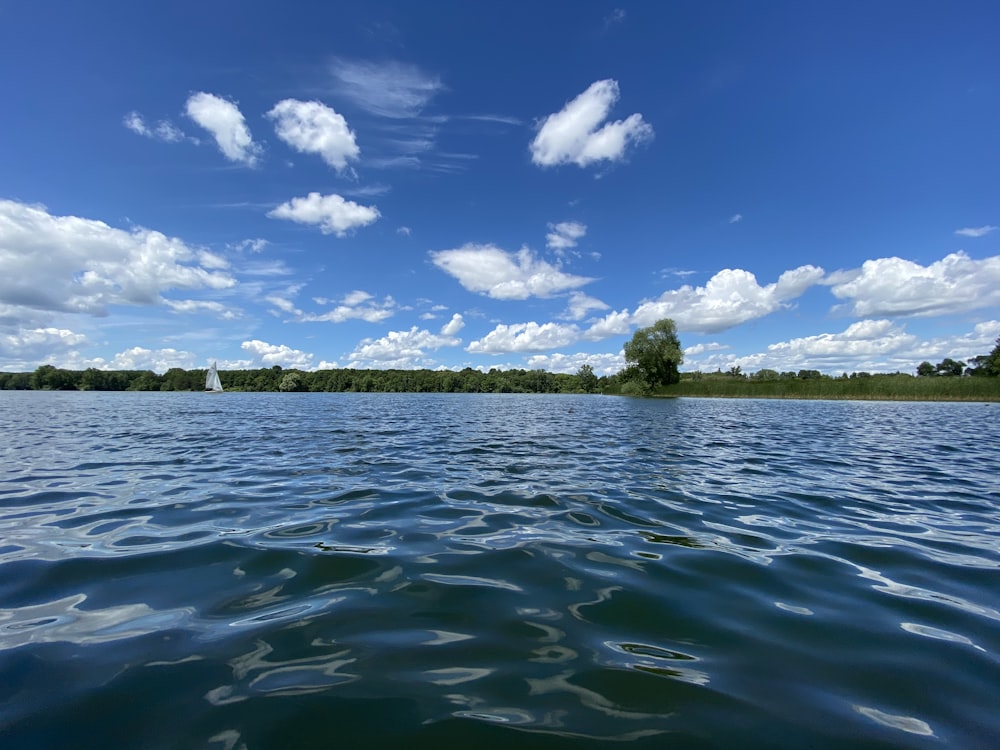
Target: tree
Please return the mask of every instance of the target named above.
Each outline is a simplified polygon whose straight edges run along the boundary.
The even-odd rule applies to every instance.
[[[927,361],[923,361],[918,366],[916,370],[917,376],[922,377],[926,377],[934,375],[936,371],[934,365]]]
[[[597,390],[598,382],[598,377],[594,374],[592,366],[588,364],[582,364],[578,371],[577,375],[579,386],[581,390],[587,393],[591,393]]]
[[[626,362],[635,367],[651,387],[670,385],[679,382],[680,378],[678,369],[683,360],[683,356],[674,321],[670,319],[660,319],[650,327],[638,329],[630,341],[625,343],[624,348]]]
[[[965,363],[960,361],[956,361],[950,358],[946,358],[936,366],[938,374],[946,376],[961,376],[965,367]]]

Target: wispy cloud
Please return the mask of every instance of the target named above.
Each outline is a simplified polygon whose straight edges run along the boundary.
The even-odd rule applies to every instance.
[[[956,235],[974,238],[982,237],[998,229],[998,227],[990,225],[986,225],[976,228],[963,228],[954,231]]]
[[[741,222],[744,218],[742,214],[737,213],[730,217],[728,221],[729,224],[733,224]]]
[[[184,132],[168,120],[161,120],[154,126],[149,126],[138,112],[132,111],[123,118],[123,125],[133,132],[147,138],[169,142],[179,142],[186,138]]]
[[[560,222],[560,223],[548,225],[550,230],[546,237],[546,244],[548,248],[558,251],[562,251],[575,247],[580,239],[586,234],[587,228],[584,224],[577,222]]]
[[[330,71],[336,93],[348,98],[368,113],[389,118],[410,118],[418,116],[436,95],[445,88],[439,77],[428,73],[414,65],[392,60],[379,62],[336,58],[331,62]]]

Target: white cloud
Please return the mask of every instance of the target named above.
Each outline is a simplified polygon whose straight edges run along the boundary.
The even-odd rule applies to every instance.
[[[434,96],[445,88],[438,77],[426,73],[413,65],[393,61],[377,62],[335,59],[331,67],[335,90],[372,114],[390,118],[408,118],[418,116]]]
[[[411,236],[412,232],[411,228],[407,226],[401,226],[397,228],[396,233],[403,236]]]
[[[728,223],[732,224],[742,222],[743,218],[742,214],[736,213],[729,219]]]
[[[317,101],[301,101],[293,99],[286,99],[276,104],[266,115],[275,121],[275,130],[279,138],[301,153],[317,153],[328,165],[341,172],[347,169],[349,161],[359,158],[360,150],[357,145],[354,132],[350,130],[344,117],[331,108]]]
[[[265,367],[277,365],[288,368],[292,368],[305,370],[311,368],[314,355],[283,345],[276,345],[255,339],[241,342],[241,348],[253,355],[256,362]]]
[[[363,290],[355,290],[345,295],[342,301],[344,305],[353,306],[357,306],[373,298],[373,295]]]
[[[168,348],[153,350],[138,346],[116,353],[112,359],[101,366],[93,365],[99,369],[112,370],[151,370],[161,374],[169,369],[177,367],[187,369],[195,368],[195,356],[189,352]]]
[[[0,333],[0,360],[5,366],[22,371],[33,370],[40,361],[50,361],[55,357],[60,357],[67,351],[88,342],[87,336],[65,329],[50,327],[19,330],[6,334]]]
[[[833,273],[829,280],[834,296],[849,301],[848,311],[858,317],[881,316],[925,316],[951,314],[1000,304],[1000,255],[974,261],[961,250],[927,266],[895,257],[865,261],[860,269]]]
[[[380,302],[366,292],[358,290],[347,295],[329,311],[318,314],[304,314],[298,319],[303,322],[326,322],[339,323],[354,319],[358,319],[373,323],[379,322],[393,316],[398,308],[397,304],[391,296],[387,296]],[[328,304],[328,300],[316,299],[317,304]]]
[[[381,216],[376,206],[365,206],[346,200],[338,194],[322,195],[317,192],[311,192],[305,197],[295,197],[266,214],[272,218],[285,219],[304,224],[317,225],[324,234],[332,233],[339,237],[343,237],[351,230],[369,225]]]
[[[549,322],[541,325],[534,322],[508,325],[500,324],[480,340],[471,342],[465,350],[471,353],[499,354],[503,353],[544,351],[564,347],[577,341],[580,337],[579,329],[574,325],[566,325]]]
[[[584,92],[571,101],[560,111],[545,117],[531,146],[532,161],[539,166],[551,166],[570,163],[583,167],[602,160],[617,161],[624,159],[627,146],[650,140],[654,134],[653,129],[637,112],[624,120],[604,123],[611,109],[620,96],[617,81],[609,79],[595,82]]]
[[[576,374],[582,365],[587,364],[591,366],[595,374],[599,376],[609,376],[620,372],[626,364],[622,353],[613,354],[605,353],[595,354],[583,353],[569,354],[556,353],[552,354],[539,354],[530,356],[527,361],[528,369],[543,369],[549,372],[558,373]]]
[[[632,324],[632,317],[627,309],[619,311],[614,311],[596,322],[584,333],[583,338],[592,341],[598,341],[612,336],[623,335],[630,331]]]
[[[130,130],[147,138],[169,142],[177,142],[185,139],[185,134],[168,120],[161,120],[155,127],[149,128],[144,119],[138,112],[132,111],[123,118],[123,124]]]
[[[575,247],[580,239],[586,234],[587,229],[586,225],[576,222],[563,222],[555,224],[549,224],[550,233],[546,237],[546,243],[548,248],[559,251],[569,249]]]
[[[215,262],[216,256],[191,248],[181,240],[139,226],[128,231],[113,228],[102,222],[73,216],[53,216],[43,207],[0,199],[0,303],[26,309],[106,315],[108,305],[154,305],[163,303],[162,292],[173,289],[222,289],[234,286],[236,281]]]
[[[866,357],[885,354],[909,347],[916,341],[916,337],[905,332],[903,328],[895,325],[890,320],[864,320],[856,322],[840,333],[824,333],[769,345],[767,351],[783,355],[783,359],[787,360],[811,362],[822,359],[836,359]]]
[[[265,301],[272,305],[278,310],[284,313],[296,316],[302,316],[302,311],[296,307],[294,302],[289,298],[278,293],[272,293],[264,297]]]
[[[452,317],[450,321],[443,326],[440,331],[442,336],[451,337],[457,334],[465,325],[463,317],[460,313],[455,313]]]
[[[209,93],[199,92],[190,96],[186,103],[186,114],[196,123],[211,133],[224,156],[231,161],[238,162],[251,166],[255,166],[262,151],[261,147],[254,142],[241,112],[235,103]]]
[[[984,236],[998,229],[998,227],[990,225],[986,225],[978,228],[963,228],[955,231],[956,235],[976,238]]]
[[[683,352],[685,357],[696,356],[703,354],[706,352],[726,350],[730,348],[728,345],[716,342],[711,342],[707,343],[702,343],[684,348]]]
[[[248,251],[252,253],[260,253],[266,248],[269,243],[267,240],[260,238],[254,239],[246,239],[239,242],[230,244],[226,247],[237,252]]]
[[[508,253],[492,245],[468,244],[460,248],[429,253],[436,266],[458,280],[465,289],[503,300],[523,300],[532,297],[547,297],[590,283],[593,279],[565,273],[555,266],[534,256],[528,248],[523,248],[516,254]]]
[[[224,319],[229,320],[235,319],[241,317],[240,311],[231,309],[220,303],[215,301],[199,300],[168,300],[164,301],[173,311],[181,313],[189,313],[208,312],[213,313]]]
[[[593,310],[606,310],[609,306],[601,300],[589,296],[581,292],[571,292],[569,299],[569,303],[567,309],[562,317],[571,320],[580,320],[586,317],[589,312]]]
[[[712,354],[697,361],[687,357],[686,362],[691,369],[710,371],[738,365],[748,374],[763,368],[795,372],[801,369],[814,369],[831,374],[859,372],[901,372],[914,373],[918,363],[925,360],[935,362],[947,357],[964,361],[975,355],[986,353],[991,349],[1000,330],[1000,321],[994,320],[978,323],[970,333],[929,339],[923,339],[909,332],[902,326],[885,319],[866,319],[848,326],[844,331],[801,337],[769,345],[765,351],[738,357],[730,353]],[[716,349],[729,349],[715,344]],[[703,351],[710,352],[711,346]],[[693,352],[685,350],[686,355]]]
[[[407,331],[390,331],[386,336],[376,340],[364,339],[349,356],[351,367],[363,367],[372,366],[408,369],[418,367],[426,367],[437,363],[428,359],[428,351],[435,351],[443,347],[460,345],[461,340],[453,335],[464,326],[461,315],[456,314],[449,323],[444,326],[439,334],[434,334],[425,329],[418,329],[415,325]]]
[[[678,289],[665,292],[655,300],[641,302],[631,319],[635,325],[646,326],[661,318],[668,317],[674,319],[679,330],[709,333],[722,331],[748,321],[763,317],[785,306],[787,302],[799,296],[807,289],[821,280],[824,274],[822,268],[806,265],[783,273],[776,283],[760,286],[752,273],[739,269],[724,269],[713,276],[704,287],[683,286]]]

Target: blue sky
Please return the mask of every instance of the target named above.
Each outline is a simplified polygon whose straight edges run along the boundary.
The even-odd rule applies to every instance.
[[[669,316],[678,324],[687,370],[913,371],[919,362],[986,354],[1000,334],[1000,6],[992,2],[681,2],[63,3],[0,3],[0,370],[29,371],[44,363],[70,368],[249,367],[522,368],[574,373],[583,363],[606,375],[623,367],[622,346],[635,329]]]

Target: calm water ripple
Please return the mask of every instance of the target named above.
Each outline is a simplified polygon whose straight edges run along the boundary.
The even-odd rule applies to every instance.
[[[577,396],[332,394],[1,393],[0,405],[0,744],[5,748],[85,747],[212,748],[518,746],[539,747],[840,747],[1000,747],[1000,412],[997,405],[632,399]]]

